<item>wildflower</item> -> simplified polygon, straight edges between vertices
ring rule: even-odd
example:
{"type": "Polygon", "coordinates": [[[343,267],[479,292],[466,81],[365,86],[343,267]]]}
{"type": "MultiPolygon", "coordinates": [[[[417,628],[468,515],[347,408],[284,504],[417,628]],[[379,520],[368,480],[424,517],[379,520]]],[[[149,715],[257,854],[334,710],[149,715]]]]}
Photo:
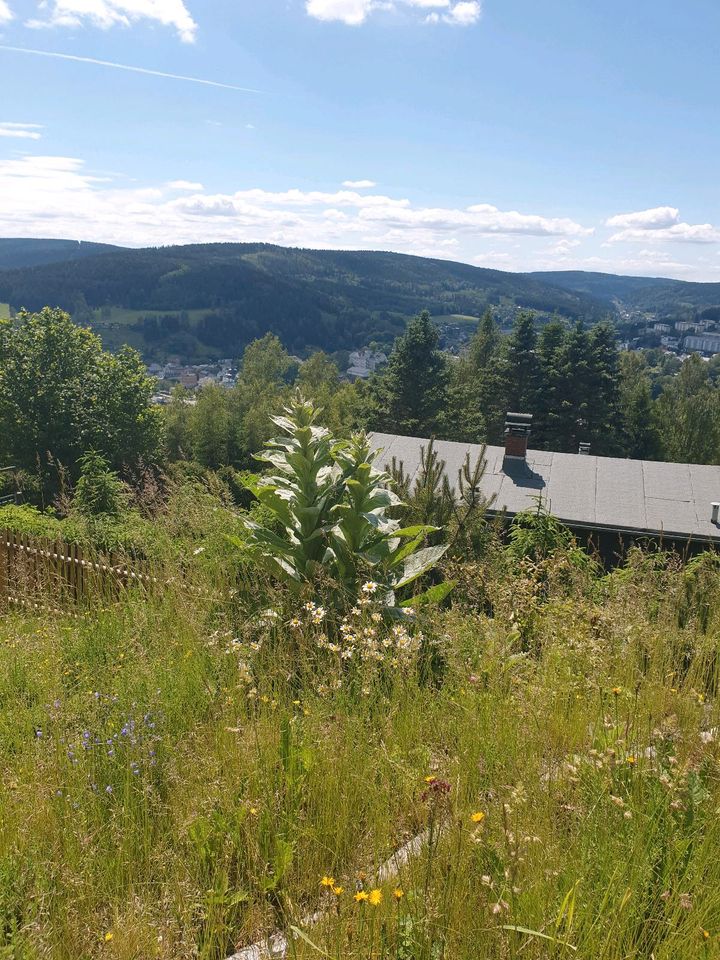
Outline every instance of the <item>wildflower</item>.
{"type": "Polygon", "coordinates": [[[710,936],[710,932],[703,928],[701,928],[701,934],[704,940],[709,940],[710,936]]]}
{"type": "Polygon", "coordinates": [[[398,887],[393,890],[393,896],[396,901],[400,901],[405,895],[403,889],[398,887]]]}
{"type": "Polygon", "coordinates": [[[344,893],[344,887],[340,886],[341,885],[337,885],[332,887],[332,891],[334,895],[339,897],[340,896],[344,893]]]}
{"type": "Polygon", "coordinates": [[[613,695],[617,697],[621,692],[622,688],[620,687],[614,687],[612,690],[613,695]]]}
{"type": "Polygon", "coordinates": [[[428,789],[423,792],[421,796],[421,801],[426,801],[431,799],[438,800],[451,792],[451,786],[447,781],[433,777],[425,780],[428,784],[428,789]]]}
{"type": "Polygon", "coordinates": [[[373,889],[369,894],[368,899],[368,903],[372,906],[378,906],[382,903],[383,897],[383,892],[379,889],[373,889]]]}
{"type": "Polygon", "coordinates": [[[679,896],[679,905],[681,909],[688,911],[692,910],[693,905],[692,900],[689,894],[684,893],[679,896]]]}
{"type": "Polygon", "coordinates": [[[335,886],[335,879],[331,876],[324,875],[320,882],[322,886],[331,888],[335,886]]]}
{"type": "Polygon", "coordinates": [[[485,818],[485,813],[480,811],[474,812],[471,816],[471,820],[474,824],[478,824],[482,823],[485,818]]]}
{"type": "Polygon", "coordinates": [[[504,911],[509,910],[509,905],[505,900],[500,900],[491,907],[491,911],[493,915],[497,915],[504,911]]]}
{"type": "Polygon", "coordinates": [[[631,755],[626,758],[629,765],[632,766],[636,764],[636,760],[635,756],[631,755]]]}
{"type": "Polygon", "coordinates": [[[290,627],[296,629],[301,627],[301,621],[297,618],[292,618],[289,623],[290,627]]]}
{"type": "Polygon", "coordinates": [[[354,898],[355,902],[359,903],[363,902],[368,901],[369,897],[368,892],[360,890],[354,894],[354,898]]]}
{"type": "Polygon", "coordinates": [[[104,938],[104,942],[108,943],[112,941],[115,935],[111,932],[109,931],[105,933],[104,938]]]}
{"type": "Polygon", "coordinates": [[[371,595],[375,593],[378,588],[378,584],[373,581],[369,581],[362,585],[362,592],[366,594],[371,595]]]}

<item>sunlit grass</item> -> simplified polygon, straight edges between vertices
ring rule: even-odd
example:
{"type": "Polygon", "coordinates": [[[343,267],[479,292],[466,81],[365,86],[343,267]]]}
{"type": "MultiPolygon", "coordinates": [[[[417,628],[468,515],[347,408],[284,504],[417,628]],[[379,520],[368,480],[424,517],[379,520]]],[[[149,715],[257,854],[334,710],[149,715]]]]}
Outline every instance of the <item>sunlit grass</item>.
{"type": "MultiPolygon", "coordinates": [[[[574,582],[557,566],[513,573],[468,568],[468,578],[483,582],[484,605],[462,603],[473,591],[461,583],[455,607],[422,619],[423,645],[412,663],[343,663],[299,607],[255,583],[255,603],[278,613],[251,618],[239,604],[190,598],[180,590],[156,598],[128,597],[124,603],[75,618],[6,615],[0,623],[0,956],[24,958],[220,958],[276,929],[299,928],[290,955],[299,958],[437,960],[565,957],[663,960],[718,956],[720,925],[720,840],[716,690],[718,642],[717,577],[707,574],[705,614],[683,570],[635,567],[601,582],[574,582]],[[399,870],[379,881],[374,872],[401,844],[429,829],[429,842],[399,870]]],[[[387,628],[378,625],[377,650],[387,628]]]]}

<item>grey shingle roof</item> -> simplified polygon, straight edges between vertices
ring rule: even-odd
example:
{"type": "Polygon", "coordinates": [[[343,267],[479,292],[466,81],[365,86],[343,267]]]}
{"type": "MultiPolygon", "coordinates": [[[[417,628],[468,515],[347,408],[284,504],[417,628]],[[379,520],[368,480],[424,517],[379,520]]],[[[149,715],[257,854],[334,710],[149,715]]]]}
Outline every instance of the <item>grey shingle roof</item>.
{"type": "MultiPolygon", "coordinates": [[[[493,510],[506,509],[510,515],[535,506],[534,498],[541,494],[546,505],[555,516],[573,526],[666,536],[670,538],[720,542],[720,526],[711,523],[711,504],[720,500],[720,467],[599,457],[529,450],[526,465],[519,461],[505,461],[503,447],[487,446],[487,468],[482,488],[486,496],[496,495],[493,510]]],[[[430,442],[426,439],[376,433],[370,436],[373,446],[383,450],[378,463],[385,467],[394,458],[403,462],[406,474],[413,478],[419,470],[421,448],[430,442]]],[[[436,440],[435,445],[439,458],[446,462],[446,474],[453,485],[469,451],[473,466],[482,448],[477,445],[436,440]]]]}

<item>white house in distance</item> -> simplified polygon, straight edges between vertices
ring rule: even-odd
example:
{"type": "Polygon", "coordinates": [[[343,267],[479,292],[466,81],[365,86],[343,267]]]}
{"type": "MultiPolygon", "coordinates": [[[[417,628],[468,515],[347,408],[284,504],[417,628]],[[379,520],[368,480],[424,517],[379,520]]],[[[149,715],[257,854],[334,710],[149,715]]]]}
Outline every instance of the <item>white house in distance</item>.
{"type": "Polygon", "coordinates": [[[369,348],[364,348],[360,350],[352,352],[349,357],[349,366],[346,372],[347,377],[352,380],[362,379],[366,379],[381,366],[387,362],[387,355],[379,351],[374,351],[369,348]]]}

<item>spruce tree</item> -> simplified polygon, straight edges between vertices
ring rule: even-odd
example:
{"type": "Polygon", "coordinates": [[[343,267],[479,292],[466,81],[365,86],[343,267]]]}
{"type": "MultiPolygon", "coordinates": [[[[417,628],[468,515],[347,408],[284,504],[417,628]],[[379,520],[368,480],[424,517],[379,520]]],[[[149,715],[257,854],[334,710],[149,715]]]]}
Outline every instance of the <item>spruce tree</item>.
{"type": "Polygon", "coordinates": [[[566,452],[578,453],[579,442],[587,442],[591,440],[589,429],[589,415],[591,372],[592,367],[590,341],[582,321],[578,321],[566,337],[559,358],[560,375],[559,380],[559,403],[557,407],[558,443],[556,449],[566,452]]]}
{"type": "Polygon", "coordinates": [[[566,332],[566,326],[559,320],[554,320],[543,327],[538,338],[538,356],[541,384],[533,428],[533,446],[551,450],[560,450],[562,445],[562,419],[561,415],[562,387],[564,372],[562,364],[566,332]]]}
{"type": "Polygon", "coordinates": [[[522,311],[516,319],[513,332],[506,342],[504,359],[502,365],[502,375],[504,383],[504,396],[507,408],[517,412],[537,414],[540,391],[540,371],[537,352],[537,337],[534,314],[522,311]]]}
{"type": "Polygon", "coordinates": [[[448,411],[445,427],[447,438],[474,443],[481,443],[499,439],[505,413],[504,388],[499,367],[499,361],[502,344],[502,336],[492,313],[488,309],[481,318],[478,328],[465,353],[456,363],[452,371],[448,411]]]}
{"type": "Polygon", "coordinates": [[[388,432],[424,437],[431,436],[438,428],[447,406],[448,373],[446,360],[439,348],[439,333],[428,312],[424,311],[409,322],[405,334],[397,339],[385,370],[377,376],[373,385],[371,419],[375,428],[388,432]]]}
{"type": "Polygon", "coordinates": [[[590,377],[588,384],[588,401],[587,406],[588,438],[593,453],[606,456],[618,453],[620,448],[619,383],[618,352],[615,328],[608,322],[602,322],[594,326],[589,333],[588,338],[590,377]]]}

